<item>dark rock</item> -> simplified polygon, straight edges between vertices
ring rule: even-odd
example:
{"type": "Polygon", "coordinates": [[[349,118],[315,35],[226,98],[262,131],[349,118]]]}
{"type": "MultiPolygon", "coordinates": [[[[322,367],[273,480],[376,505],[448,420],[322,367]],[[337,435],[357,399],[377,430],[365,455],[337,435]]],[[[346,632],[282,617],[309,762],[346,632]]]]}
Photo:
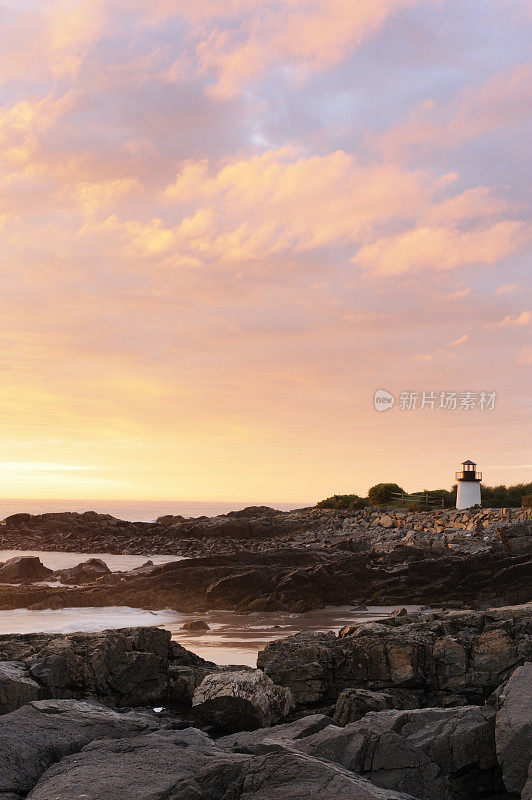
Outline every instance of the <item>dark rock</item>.
{"type": "Polygon", "coordinates": [[[203,631],[210,630],[210,626],[208,624],[205,620],[192,620],[187,622],[182,626],[182,630],[186,631],[199,632],[203,631]]]}
{"type": "Polygon", "coordinates": [[[233,755],[229,756],[219,751],[207,735],[196,729],[192,728],[182,731],[165,730],[148,733],[131,738],[100,738],[73,755],[68,755],[48,770],[29,797],[33,800],[70,800],[74,797],[89,797],[93,800],[166,800],[170,797],[202,798],[206,796],[197,791],[195,776],[209,766],[236,774],[244,757],[233,755]]]}
{"type": "Polygon", "coordinates": [[[43,691],[37,682],[32,679],[26,667],[18,662],[0,661],[0,714],[6,714],[33,700],[40,700],[43,696],[43,691]]]}
{"type": "Polygon", "coordinates": [[[11,583],[18,583],[22,581],[41,581],[45,580],[53,574],[53,571],[44,566],[38,557],[34,556],[19,556],[10,559],[0,566],[0,582],[11,583]]]}
{"type": "Polygon", "coordinates": [[[290,747],[294,741],[303,739],[316,733],[334,722],[331,718],[322,714],[314,714],[301,717],[295,721],[251,731],[242,731],[222,737],[217,740],[217,745],[224,750],[255,755],[271,751],[273,742],[290,747]]]}
{"type": "Polygon", "coordinates": [[[336,700],[341,691],[348,688],[359,688],[381,691],[401,689],[423,694],[423,705],[440,705],[455,704],[458,695],[468,702],[481,702],[509,676],[515,668],[531,657],[531,640],[532,608],[527,605],[477,612],[449,612],[432,615],[432,620],[419,622],[409,617],[383,623],[365,623],[343,632],[337,637],[332,634],[302,633],[269,643],[259,654],[257,664],[275,683],[289,687],[298,706],[306,707],[336,700]]]}
{"type": "Polygon", "coordinates": [[[120,714],[102,706],[70,700],[44,700],[30,703],[22,708],[0,717],[0,798],[3,793],[28,794],[45,771],[64,756],[76,752],[95,739],[117,739],[136,735],[140,732],[159,727],[155,721],[150,725],[146,719],[135,714],[120,714]]]}
{"type": "Polygon", "coordinates": [[[111,571],[107,565],[102,559],[92,558],[86,561],[81,563],[74,567],[59,571],[55,573],[59,579],[61,583],[68,584],[83,584],[92,582],[105,575],[110,575],[111,571]]]}
{"type": "Polygon", "coordinates": [[[421,709],[406,711],[385,711],[367,714],[364,718],[343,728],[329,727],[292,745],[310,755],[332,761],[368,778],[379,786],[409,793],[422,800],[464,800],[468,798],[480,798],[504,789],[495,754],[494,729],[494,709],[468,706],[455,709],[421,709]]]}
{"type": "Polygon", "coordinates": [[[361,689],[347,689],[341,692],[336,703],[334,714],[334,720],[337,725],[344,726],[349,723],[354,722],[362,718],[367,713],[371,711],[380,711],[394,708],[398,708],[396,699],[392,694],[361,689]]]}
{"type": "Polygon", "coordinates": [[[506,789],[510,792],[521,793],[527,780],[532,751],[532,662],[528,662],[516,670],[498,694],[495,733],[497,756],[501,768],[506,789]]]}
{"type": "Polygon", "coordinates": [[[114,707],[145,706],[190,705],[194,689],[206,675],[219,669],[214,663],[205,661],[169,639],[171,633],[154,627],[113,630],[100,633],[4,635],[0,637],[0,668],[0,698],[4,698],[6,712],[36,697],[91,699],[114,707]]]}

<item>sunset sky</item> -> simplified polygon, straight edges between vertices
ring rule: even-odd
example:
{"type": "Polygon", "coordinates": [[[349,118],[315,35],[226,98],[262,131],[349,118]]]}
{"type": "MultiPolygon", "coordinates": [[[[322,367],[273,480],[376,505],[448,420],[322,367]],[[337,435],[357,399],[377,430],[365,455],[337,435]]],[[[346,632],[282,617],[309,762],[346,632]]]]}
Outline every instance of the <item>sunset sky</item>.
{"type": "Polygon", "coordinates": [[[532,481],[531,145],[532,141],[532,6],[524,0],[162,0],[0,0],[0,338],[1,498],[119,498],[313,502],[337,491],[363,494],[377,481],[396,481],[409,490],[451,486],[459,462],[472,457],[489,484],[532,481]],[[441,392],[476,393],[477,408],[438,409],[441,392]],[[391,391],[397,403],[383,414],[374,409],[376,389],[391,391]],[[419,392],[416,409],[400,408],[400,392],[419,392]],[[494,409],[478,407],[481,392],[498,392],[494,409]],[[434,410],[419,408],[423,390],[437,396],[434,410]]]}

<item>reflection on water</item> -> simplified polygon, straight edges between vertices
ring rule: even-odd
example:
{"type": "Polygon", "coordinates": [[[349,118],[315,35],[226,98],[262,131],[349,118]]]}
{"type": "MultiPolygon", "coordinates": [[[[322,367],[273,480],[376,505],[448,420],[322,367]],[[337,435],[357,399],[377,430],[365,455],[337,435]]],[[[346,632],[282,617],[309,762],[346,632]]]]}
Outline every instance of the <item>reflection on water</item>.
{"type": "Polygon", "coordinates": [[[25,556],[38,556],[43,564],[47,567],[54,570],[70,568],[91,558],[97,558],[103,560],[108,566],[111,571],[127,571],[143,565],[149,560],[156,564],[166,563],[183,559],[179,556],[165,555],[121,555],[105,553],[85,553],[30,550],[0,550],[0,562],[4,562],[11,558],[25,556]]]}
{"type": "MultiPolygon", "coordinates": [[[[188,649],[206,659],[222,665],[241,664],[256,666],[257,652],[263,648],[267,642],[293,634],[301,630],[319,631],[338,630],[346,624],[382,618],[394,610],[395,606],[368,607],[365,611],[355,610],[348,606],[335,607],[331,606],[325,609],[313,611],[298,615],[278,612],[260,612],[244,615],[226,611],[212,611],[205,614],[182,613],[170,610],[152,611],[126,607],[74,608],[54,610],[30,611],[23,609],[2,611],[0,615],[0,634],[40,632],[71,633],[77,631],[96,631],[115,628],[141,626],[159,626],[171,631],[173,639],[188,649]],[[194,619],[204,619],[210,625],[210,630],[197,634],[181,630],[184,623],[194,619]]],[[[407,610],[417,610],[419,606],[407,606],[407,610]]]]}
{"type": "MultiPolygon", "coordinates": [[[[221,665],[244,664],[255,667],[257,654],[268,642],[291,635],[303,630],[323,632],[332,630],[336,632],[346,624],[375,621],[389,615],[398,606],[368,606],[366,610],[356,610],[351,606],[329,606],[329,607],[300,614],[292,614],[285,612],[255,612],[251,614],[238,614],[228,611],[211,611],[207,614],[179,614],[179,620],[166,622],[164,627],[172,631],[172,638],[188,649],[200,656],[221,665]],[[204,619],[210,626],[210,630],[196,634],[180,630],[184,619],[204,619]]],[[[420,606],[404,606],[409,611],[417,611],[420,606]]]]}
{"type": "Polygon", "coordinates": [[[72,633],[78,631],[95,632],[107,629],[140,626],[157,626],[166,627],[166,622],[175,621],[176,612],[170,611],[152,611],[126,607],[85,607],[50,610],[29,611],[25,609],[5,610],[0,611],[0,634],[41,632],[50,633],[72,633]]]}

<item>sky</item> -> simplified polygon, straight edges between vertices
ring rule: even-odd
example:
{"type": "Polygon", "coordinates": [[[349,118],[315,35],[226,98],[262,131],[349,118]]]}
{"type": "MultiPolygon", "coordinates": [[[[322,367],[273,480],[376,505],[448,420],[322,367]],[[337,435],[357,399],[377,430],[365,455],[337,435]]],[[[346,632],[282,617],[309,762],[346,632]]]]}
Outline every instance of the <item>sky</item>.
{"type": "Polygon", "coordinates": [[[532,354],[530,146],[532,139],[532,8],[528,0],[200,0],[0,0],[0,422],[0,496],[7,498],[97,498],[314,502],[333,493],[365,493],[375,482],[395,481],[408,491],[451,486],[460,461],[473,459],[489,485],[532,481],[532,354]],[[381,389],[393,396],[394,406],[376,410],[374,396],[381,389]]]}

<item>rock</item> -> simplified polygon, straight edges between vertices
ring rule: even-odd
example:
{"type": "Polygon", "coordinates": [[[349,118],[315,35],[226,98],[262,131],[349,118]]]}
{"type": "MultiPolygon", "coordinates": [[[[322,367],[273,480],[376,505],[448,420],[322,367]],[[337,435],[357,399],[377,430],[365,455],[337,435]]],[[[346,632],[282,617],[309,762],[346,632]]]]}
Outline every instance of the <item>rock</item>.
{"type": "Polygon", "coordinates": [[[268,800],[287,798],[294,800],[341,800],[348,797],[360,800],[410,800],[407,796],[375,787],[366,780],[335,764],[324,762],[296,752],[281,751],[256,757],[222,751],[200,731],[190,729],[185,731],[161,731],[138,736],[132,739],[94,741],[77,754],[66,757],[49,769],[29,796],[28,800],[72,800],[74,795],[99,800],[207,800],[268,800]]]}
{"type": "Polygon", "coordinates": [[[290,747],[294,741],[303,739],[316,733],[334,722],[331,718],[322,714],[314,714],[312,715],[304,716],[294,721],[252,731],[242,731],[222,737],[217,740],[217,745],[224,750],[255,755],[262,754],[271,750],[273,744],[280,744],[290,747]]]}
{"type": "Polygon", "coordinates": [[[379,523],[381,527],[388,529],[388,528],[392,528],[394,525],[394,521],[390,515],[383,515],[380,519],[379,523]]]}
{"type": "Polygon", "coordinates": [[[205,620],[192,620],[183,624],[182,629],[183,631],[199,632],[203,631],[210,630],[210,626],[208,624],[205,620]]]}
{"type": "MultiPolygon", "coordinates": [[[[241,763],[245,757],[221,752],[207,735],[195,728],[179,731],[169,730],[147,733],[128,738],[99,738],[72,755],[67,755],[48,770],[29,796],[27,800],[71,800],[84,797],[99,800],[163,800],[170,798],[204,798],[194,777],[204,770],[216,771],[218,786],[224,781],[224,772],[228,772],[226,780],[237,773],[241,763]]],[[[212,792],[207,797],[214,798],[212,792]]]]}
{"type": "MultiPolygon", "coordinates": [[[[281,750],[252,758],[241,756],[242,761],[232,775],[227,767],[214,766],[211,771],[205,770],[194,779],[201,787],[203,800],[217,800],[222,797],[226,800],[412,800],[411,796],[377,787],[368,781],[338,765],[295,752],[281,750]]],[[[171,800],[191,800],[194,796],[189,790],[175,791],[171,796],[171,800]]]]}
{"type": "Polygon", "coordinates": [[[45,580],[53,574],[53,571],[44,566],[38,557],[30,556],[18,556],[10,559],[0,566],[0,582],[9,583],[18,583],[24,581],[30,581],[35,582],[45,580]]]}
{"type": "Polygon", "coordinates": [[[229,672],[207,675],[195,691],[193,698],[193,706],[200,714],[204,722],[213,726],[217,731],[228,733],[239,730],[249,730],[274,724],[287,715],[293,707],[293,699],[290,691],[284,687],[277,686],[260,670],[250,670],[243,672],[229,672]]]}
{"type": "Polygon", "coordinates": [[[81,563],[74,567],[56,572],[56,574],[62,584],[83,584],[92,582],[105,575],[112,574],[109,568],[103,560],[95,558],[91,558],[86,561],[81,563]]]}
{"type": "Polygon", "coordinates": [[[454,705],[458,702],[479,703],[486,699],[519,665],[532,658],[530,631],[532,626],[532,608],[527,605],[488,610],[484,612],[458,611],[434,613],[428,621],[419,621],[410,616],[392,621],[354,626],[343,630],[338,637],[331,634],[302,633],[269,643],[258,655],[257,665],[276,683],[291,689],[296,705],[302,708],[335,702],[342,691],[349,688],[387,691],[400,689],[416,695],[416,705],[454,705]]]}
{"type": "Polygon", "coordinates": [[[510,792],[520,793],[525,785],[527,779],[532,751],[532,662],[528,662],[516,669],[500,692],[497,702],[498,707],[496,719],[495,734],[497,757],[501,768],[506,789],[510,792]]]}
{"type": "Polygon", "coordinates": [[[393,708],[397,708],[396,699],[390,694],[382,692],[376,692],[363,689],[347,689],[341,692],[336,703],[333,717],[337,725],[344,726],[349,723],[354,722],[362,718],[367,713],[371,711],[379,711],[393,708]]]}
{"type": "Polygon", "coordinates": [[[6,714],[33,700],[40,700],[43,696],[43,691],[37,682],[32,679],[28,672],[27,668],[18,662],[0,661],[0,714],[6,714]]]}
{"type": "Polygon", "coordinates": [[[407,609],[403,607],[404,608],[399,608],[394,610],[391,614],[392,617],[401,617],[409,615],[407,609]]]}
{"type": "Polygon", "coordinates": [[[22,708],[0,717],[0,797],[5,793],[25,795],[31,791],[41,776],[51,765],[70,753],[76,752],[94,739],[116,739],[133,736],[158,726],[157,722],[150,723],[144,718],[135,714],[121,714],[99,705],[71,700],[44,700],[30,703],[22,708]]]}
{"type": "Polygon", "coordinates": [[[89,699],[114,707],[140,706],[190,705],[194,689],[206,675],[219,669],[214,663],[205,661],[170,639],[170,632],[153,627],[113,630],[100,633],[0,635],[0,684],[0,704],[5,699],[5,711],[12,710],[31,699],[47,697],[89,699]]]}
{"type": "Polygon", "coordinates": [[[494,710],[472,706],[453,709],[419,709],[407,711],[386,711],[369,713],[362,719],[343,728],[332,726],[324,728],[316,734],[293,744],[295,748],[312,756],[333,761],[367,778],[379,786],[409,793],[422,800],[463,800],[482,797],[504,790],[495,755],[494,730],[494,710]]]}

